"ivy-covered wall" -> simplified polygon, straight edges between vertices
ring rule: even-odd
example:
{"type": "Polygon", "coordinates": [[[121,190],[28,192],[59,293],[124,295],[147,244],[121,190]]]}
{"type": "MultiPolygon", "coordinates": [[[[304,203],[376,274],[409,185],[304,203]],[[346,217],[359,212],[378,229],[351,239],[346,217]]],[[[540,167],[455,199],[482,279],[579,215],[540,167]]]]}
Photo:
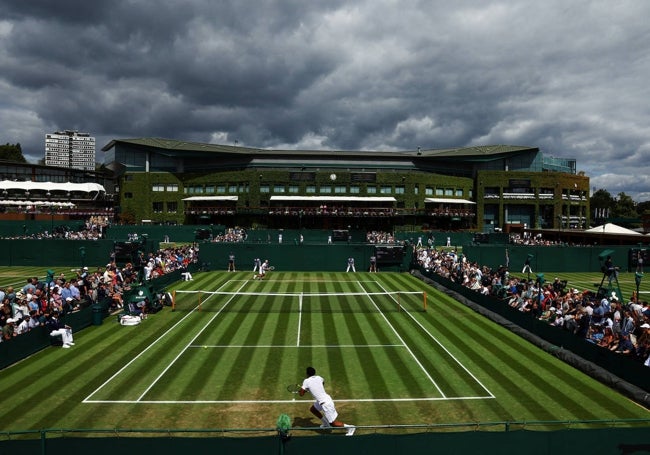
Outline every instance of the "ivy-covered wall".
{"type": "Polygon", "coordinates": [[[274,195],[309,196],[323,195],[336,196],[393,196],[397,201],[397,207],[424,210],[426,197],[435,197],[435,189],[452,190],[454,194],[461,193],[467,200],[474,192],[474,182],[470,178],[447,176],[428,173],[376,172],[374,182],[358,182],[352,180],[352,175],[360,172],[336,171],[334,181],[331,171],[308,171],[304,173],[314,175],[312,180],[291,180],[297,173],[286,170],[258,169],[252,170],[178,174],[163,172],[130,172],[122,176],[120,184],[120,218],[125,222],[141,223],[143,219],[157,223],[183,224],[186,220],[183,199],[194,195],[217,196],[237,196],[236,209],[260,209],[268,207],[270,197],[274,195]],[[325,194],[320,192],[321,186],[330,186],[333,190],[325,194]],[[307,193],[307,186],[315,186],[316,193],[307,193]],[[359,193],[350,193],[351,185],[359,188],[359,193]],[[346,188],[345,192],[337,192],[333,189],[338,186],[346,188]],[[276,186],[284,187],[284,192],[274,192],[276,186]],[[384,186],[390,186],[390,193],[380,191],[384,186]],[[289,192],[289,186],[297,186],[297,192],[289,192]],[[375,187],[377,192],[369,192],[367,187],[375,187]],[[268,188],[268,192],[261,192],[261,187],[268,188]],[[158,210],[154,211],[154,203],[158,203],[158,210]],[[176,206],[175,212],[170,212],[169,208],[176,206]]]}
{"type": "Polygon", "coordinates": [[[585,226],[589,225],[590,221],[589,212],[589,178],[583,175],[578,175],[554,172],[494,171],[478,171],[476,181],[477,225],[479,230],[484,230],[484,220],[482,214],[489,212],[496,212],[497,216],[496,224],[502,228],[508,221],[505,217],[505,206],[527,206],[532,210],[534,223],[529,227],[540,228],[560,228],[572,216],[585,218],[585,226]],[[504,197],[504,193],[513,191],[511,184],[521,188],[525,182],[529,182],[529,191],[536,196],[532,198],[524,198],[504,197]],[[540,216],[544,216],[552,225],[538,226],[540,216]],[[498,194],[499,198],[490,198],[489,196],[495,189],[498,194]],[[539,197],[544,192],[551,192],[547,199],[539,197]],[[551,207],[552,213],[544,213],[547,207],[551,207]]]}

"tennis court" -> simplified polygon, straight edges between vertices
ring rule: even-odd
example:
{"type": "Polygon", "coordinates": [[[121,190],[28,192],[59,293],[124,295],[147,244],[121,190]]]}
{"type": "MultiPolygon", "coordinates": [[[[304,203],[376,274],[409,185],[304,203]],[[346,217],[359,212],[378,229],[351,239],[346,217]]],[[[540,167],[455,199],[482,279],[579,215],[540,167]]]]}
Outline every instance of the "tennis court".
{"type": "Polygon", "coordinates": [[[444,323],[446,316],[436,317],[436,303],[406,275],[388,274],[352,274],[336,279],[316,274],[271,274],[268,280],[260,281],[240,273],[226,275],[210,284],[201,279],[200,289],[194,289],[191,282],[181,283],[173,291],[176,322],[84,399],[86,403],[209,403],[232,405],[258,403],[294,403],[296,397],[287,391],[287,385],[301,381],[306,366],[312,365],[326,378],[328,389],[337,402],[402,402],[493,399],[493,395],[474,373],[440,340],[437,325],[444,323]]]}
{"type": "MultiPolygon", "coordinates": [[[[194,281],[174,283],[169,291],[175,291],[175,308],[166,307],[136,326],[121,326],[114,316],[77,333],[73,349],[47,348],[3,371],[0,387],[6,397],[3,429],[17,431],[42,428],[248,429],[252,431],[273,428],[280,413],[291,416],[293,427],[312,429],[319,424],[309,412],[310,396],[300,397],[287,391],[287,385],[303,381],[306,366],[313,365],[324,379],[343,421],[355,424],[359,434],[408,426],[495,423],[495,428],[503,428],[502,422],[537,422],[536,428],[563,429],[552,422],[628,422],[649,417],[646,409],[480,315],[450,297],[406,273],[272,272],[265,281],[252,280],[252,272],[202,272],[194,274],[194,281]],[[28,387],[29,395],[14,393],[28,387]]],[[[36,270],[21,270],[17,276],[32,276],[36,270]]]]}

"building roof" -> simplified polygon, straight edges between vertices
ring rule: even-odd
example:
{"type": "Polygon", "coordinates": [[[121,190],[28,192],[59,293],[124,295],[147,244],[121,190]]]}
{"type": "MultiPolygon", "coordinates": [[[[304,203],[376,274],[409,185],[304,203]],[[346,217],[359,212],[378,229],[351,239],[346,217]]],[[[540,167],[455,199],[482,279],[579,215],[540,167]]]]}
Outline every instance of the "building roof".
{"type": "Polygon", "coordinates": [[[456,158],[460,157],[475,158],[485,158],[526,151],[538,151],[537,147],[504,145],[473,146],[468,147],[441,149],[425,149],[394,151],[334,150],[300,150],[266,149],[217,144],[201,143],[160,138],[135,138],[131,139],[115,139],[111,141],[100,150],[105,152],[113,148],[117,143],[129,144],[135,146],[151,147],[170,152],[206,152],[240,154],[267,154],[275,156],[282,155],[320,155],[329,156],[333,154],[344,153],[348,156],[391,156],[437,158],[456,158]]]}

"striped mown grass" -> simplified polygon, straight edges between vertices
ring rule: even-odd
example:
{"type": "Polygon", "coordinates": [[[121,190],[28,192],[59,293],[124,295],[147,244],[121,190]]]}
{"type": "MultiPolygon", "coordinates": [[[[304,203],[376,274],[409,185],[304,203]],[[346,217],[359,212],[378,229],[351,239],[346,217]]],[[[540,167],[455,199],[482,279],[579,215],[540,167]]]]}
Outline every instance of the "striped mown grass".
{"type": "MultiPolygon", "coordinates": [[[[287,393],[286,385],[303,379],[305,367],[312,364],[326,380],[327,389],[334,398],[342,420],[360,425],[419,425],[466,422],[624,420],[650,418],[649,412],[621,395],[526,342],[408,274],[386,273],[308,273],[272,272],[266,281],[253,281],[251,272],[206,272],[194,274],[194,281],[175,283],[177,311],[166,308],[134,327],[121,327],[114,316],[77,334],[73,349],[50,348],[0,372],[0,392],[4,398],[0,424],[5,431],[45,428],[273,428],[278,415],[287,412],[296,426],[315,426],[319,423],[307,412],[311,400],[287,393]],[[376,294],[388,291],[405,291],[399,298],[400,308],[393,306],[398,296],[376,294]],[[418,291],[427,292],[427,312],[422,311],[422,294],[405,294],[418,291]],[[312,293],[337,295],[310,297],[312,293]]],[[[594,281],[593,276],[576,276],[576,280],[594,281]]]]}

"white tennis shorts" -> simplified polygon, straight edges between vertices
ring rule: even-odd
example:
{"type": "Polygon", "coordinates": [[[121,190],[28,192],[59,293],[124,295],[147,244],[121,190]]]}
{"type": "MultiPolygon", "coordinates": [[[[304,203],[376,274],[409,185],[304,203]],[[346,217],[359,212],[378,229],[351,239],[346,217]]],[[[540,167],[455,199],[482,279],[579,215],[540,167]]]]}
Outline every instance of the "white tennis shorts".
{"type": "Polygon", "coordinates": [[[329,399],[321,402],[315,401],[314,403],[314,407],[323,414],[329,423],[333,422],[337,419],[338,415],[333,400],[329,399]]]}

